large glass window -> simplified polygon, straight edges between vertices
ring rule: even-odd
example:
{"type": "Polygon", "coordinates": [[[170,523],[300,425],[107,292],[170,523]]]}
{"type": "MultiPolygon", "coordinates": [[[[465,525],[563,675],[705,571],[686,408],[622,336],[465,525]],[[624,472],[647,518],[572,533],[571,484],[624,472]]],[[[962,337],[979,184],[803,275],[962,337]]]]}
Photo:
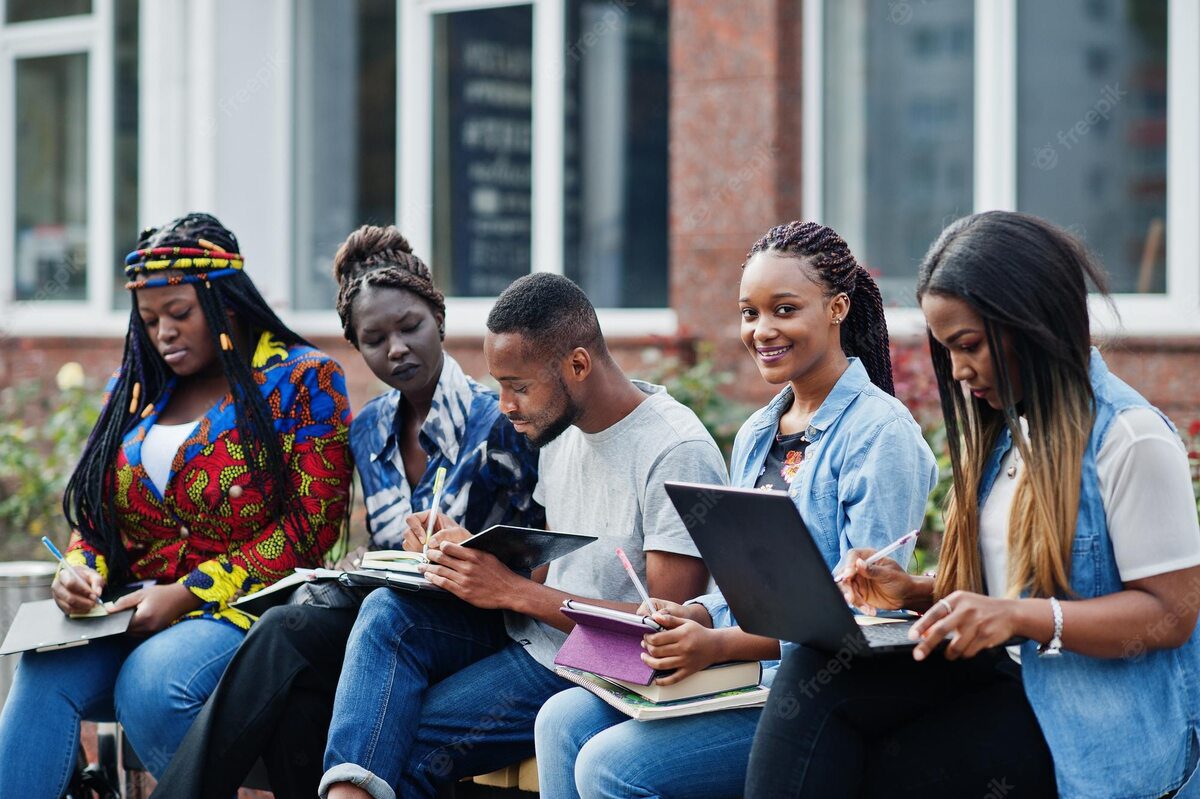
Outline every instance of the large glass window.
{"type": "Polygon", "coordinates": [[[1022,0],[1018,6],[1017,46],[1018,82],[1017,130],[1018,134],[1017,184],[1019,209],[1050,219],[1081,236],[1110,272],[1113,291],[1120,293],[1165,292],[1166,287],[1167,0],[1067,0],[1051,3],[1022,0]]]}
{"type": "Polygon", "coordinates": [[[65,16],[88,14],[93,10],[91,0],[4,0],[5,22],[13,23],[48,19],[65,16]]]}
{"type": "Polygon", "coordinates": [[[566,19],[564,185],[564,272],[583,287],[597,307],[662,307],[667,306],[668,218],[668,0],[625,5],[605,0],[569,0],[566,19]]]}
{"type": "Polygon", "coordinates": [[[126,280],[121,267],[125,255],[132,249],[138,232],[139,168],[138,145],[139,108],[138,71],[139,23],[139,0],[115,0],[114,39],[115,78],[113,155],[114,159],[113,186],[113,234],[114,250],[112,271],[114,281],[113,302],[114,308],[129,308],[130,294],[123,288],[126,280]]]}
{"type": "Polygon", "coordinates": [[[440,285],[454,296],[496,296],[515,279],[531,271],[532,66],[532,7],[523,5],[434,15],[433,22],[433,267],[440,285]]]}
{"type": "Polygon", "coordinates": [[[44,57],[18,59],[15,63],[16,104],[15,171],[15,299],[20,300],[78,300],[86,297],[88,208],[87,201],[88,104],[87,99],[88,55],[84,52],[44,57]]]}
{"type": "Polygon", "coordinates": [[[395,220],[396,128],[396,0],[308,0],[297,5],[295,93],[295,247],[294,304],[299,309],[332,309],[335,293],[330,264],[338,246],[352,230],[363,224],[390,224],[395,220]]]}
{"type": "Polygon", "coordinates": [[[296,6],[294,175],[296,259],[295,306],[304,309],[327,308],[333,295],[328,266],[338,242],[358,223],[402,220],[448,297],[494,298],[514,280],[537,268],[565,273],[582,284],[599,307],[658,308],[667,306],[668,0],[618,4],[607,0],[536,0],[519,4],[481,2],[474,8],[437,0],[410,5],[380,0],[301,0],[296,6]],[[562,60],[551,64],[555,79],[545,79],[536,61],[551,58],[533,39],[536,18],[548,31],[563,22],[562,60]],[[538,126],[561,115],[562,146],[534,148],[535,92],[543,92],[538,126]],[[562,185],[562,194],[535,208],[534,166],[544,187],[562,185]],[[397,73],[407,99],[405,108],[397,108],[397,73]],[[561,215],[561,225],[547,221],[550,206],[561,215]],[[397,164],[401,152],[411,152],[412,164],[397,164]],[[535,241],[546,262],[534,264],[535,241]],[[398,54],[397,33],[409,44],[398,54]],[[397,170],[406,183],[395,185],[397,170]]]}
{"type": "Polygon", "coordinates": [[[823,5],[822,221],[841,233],[861,263],[877,275],[886,302],[891,305],[914,305],[915,272],[927,248],[946,223],[973,210],[974,71],[974,3],[967,0],[913,4],[886,4],[865,0],[826,0],[823,5]]]}

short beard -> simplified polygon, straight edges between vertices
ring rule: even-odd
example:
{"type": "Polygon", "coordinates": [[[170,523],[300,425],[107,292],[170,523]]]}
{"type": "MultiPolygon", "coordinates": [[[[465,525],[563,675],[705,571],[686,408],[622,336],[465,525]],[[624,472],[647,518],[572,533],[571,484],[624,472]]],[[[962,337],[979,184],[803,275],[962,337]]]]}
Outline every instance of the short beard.
{"type": "Polygon", "coordinates": [[[581,409],[566,392],[565,387],[563,392],[566,397],[566,404],[562,413],[547,426],[545,430],[536,436],[526,434],[530,444],[536,449],[540,449],[547,445],[557,438],[576,422],[581,414],[581,409]]]}

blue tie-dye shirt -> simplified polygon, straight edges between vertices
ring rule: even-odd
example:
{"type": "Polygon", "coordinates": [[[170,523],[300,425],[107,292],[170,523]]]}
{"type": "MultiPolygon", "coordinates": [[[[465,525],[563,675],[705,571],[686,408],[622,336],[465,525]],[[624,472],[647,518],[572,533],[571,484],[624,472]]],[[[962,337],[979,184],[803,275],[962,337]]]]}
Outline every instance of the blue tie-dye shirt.
{"type": "Polygon", "coordinates": [[[419,443],[428,456],[428,464],[414,490],[409,486],[399,445],[401,391],[393,389],[370,401],[351,423],[350,442],[363,487],[372,548],[401,548],[407,515],[430,508],[435,471],[443,465],[447,470],[439,509],[473,533],[499,523],[544,528],[545,510],[531,499],[537,479],[538,454],[500,411],[496,393],[472,380],[447,353],[428,416],[419,433],[419,443]]]}

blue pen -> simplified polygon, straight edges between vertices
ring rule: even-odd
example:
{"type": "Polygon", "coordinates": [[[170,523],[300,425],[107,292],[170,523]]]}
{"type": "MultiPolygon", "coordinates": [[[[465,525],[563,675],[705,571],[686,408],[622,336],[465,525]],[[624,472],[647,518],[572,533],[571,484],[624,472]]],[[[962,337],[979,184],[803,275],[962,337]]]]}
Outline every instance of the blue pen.
{"type": "Polygon", "coordinates": [[[88,590],[88,594],[96,603],[100,603],[100,598],[91,592],[91,588],[66,560],[61,552],[47,536],[42,536],[41,541],[54,557],[59,561],[62,571],[68,572],[84,586],[88,590]]]}

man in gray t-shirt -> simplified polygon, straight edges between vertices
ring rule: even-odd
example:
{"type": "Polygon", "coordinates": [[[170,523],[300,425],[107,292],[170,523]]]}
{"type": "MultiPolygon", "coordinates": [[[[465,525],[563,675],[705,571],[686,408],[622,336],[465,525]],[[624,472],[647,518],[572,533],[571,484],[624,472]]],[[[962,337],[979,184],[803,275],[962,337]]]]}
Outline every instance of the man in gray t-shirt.
{"type": "MultiPolygon", "coordinates": [[[[638,605],[637,595],[615,553],[622,546],[653,596],[681,603],[706,591],[707,571],[663,488],[665,480],[724,484],[727,480],[722,454],[695,415],[659,387],[629,380],[608,353],[594,310],[580,288],[562,276],[535,274],[516,281],[501,295],[489,316],[485,350],[491,375],[500,383],[500,410],[541,452],[536,500],[545,507],[549,529],[600,536],[599,540],[538,570],[531,580],[515,574],[489,554],[456,545],[468,532],[452,526],[437,533],[425,576],[461,601],[378,589],[363,602],[346,651],[327,743],[320,795],[332,799],[434,797],[438,786],[533,755],[533,728],[537,711],[548,697],[573,685],[552,672],[552,660],[572,623],[560,611],[563,599],[573,598],[630,611],[638,605]]],[[[410,516],[406,547],[417,546],[426,514],[410,516]]]]}
{"type": "MultiPolygon", "coordinates": [[[[661,386],[632,381],[647,397],[629,414],[604,430],[589,433],[573,426],[541,450],[535,500],[546,509],[549,529],[600,536],[599,540],[550,563],[545,585],[577,596],[599,598],[637,605],[641,600],[614,552],[618,546],[624,549],[636,571],[645,577],[648,553],[670,553],[700,557],[679,516],[662,487],[666,480],[706,483],[726,483],[724,462],[718,448],[693,412],[673,399],[661,386]]],[[[542,665],[552,669],[553,657],[567,636],[562,630],[530,616],[508,612],[505,617],[508,634],[542,665]]],[[[661,587],[651,578],[651,593],[661,587]]]]}

